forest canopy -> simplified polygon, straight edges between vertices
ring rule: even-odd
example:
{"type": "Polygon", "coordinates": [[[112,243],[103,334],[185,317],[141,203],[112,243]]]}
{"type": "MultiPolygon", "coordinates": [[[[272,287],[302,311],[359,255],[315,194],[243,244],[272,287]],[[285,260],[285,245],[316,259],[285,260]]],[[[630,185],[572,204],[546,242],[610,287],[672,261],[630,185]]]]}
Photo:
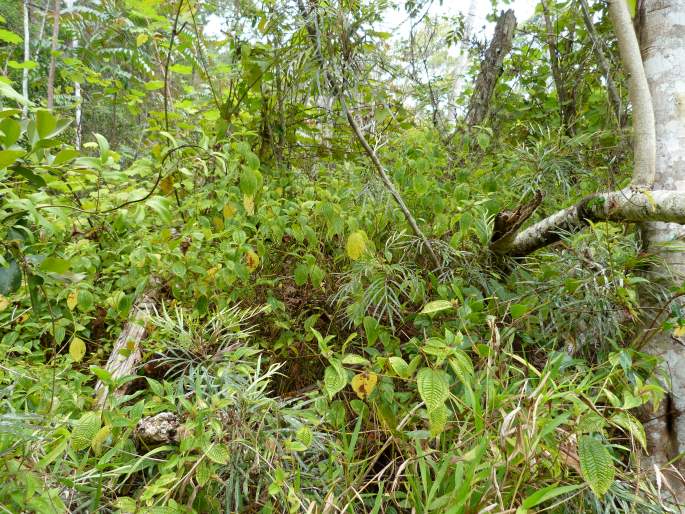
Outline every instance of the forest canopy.
{"type": "Polygon", "coordinates": [[[10,513],[418,513],[483,514],[678,512],[685,497],[685,420],[684,280],[685,166],[685,32],[685,1],[662,7],[656,0],[541,0],[523,16],[506,1],[371,0],[14,0],[0,5],[0,510],[10,513]]]}

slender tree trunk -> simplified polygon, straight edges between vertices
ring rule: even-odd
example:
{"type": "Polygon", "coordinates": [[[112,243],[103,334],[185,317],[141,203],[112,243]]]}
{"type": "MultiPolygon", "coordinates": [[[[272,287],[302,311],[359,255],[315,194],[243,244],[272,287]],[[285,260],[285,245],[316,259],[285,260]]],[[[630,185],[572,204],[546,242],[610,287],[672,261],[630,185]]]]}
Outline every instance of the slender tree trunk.
{"type": "MultiPolygon", "coordinates": [[[[31,59],[30,50],[30,9],[29,0],[23,0],[23,18],[24,40],[24,61],[25,65],[31,59]]],[[[22,94],[28,101],[29,97],[29,69],[25,67],[23,70],[22,79],[22,94]]],[[[22,118],[26,118],[28,113],[28,108],[26,105],[22,107],[22,118]]]]}
{"type": "Polygon", "coordinates": [[[559,50],[557,44],[557,35],[552,23],[551,14],[548,9],[546,1],[542,0],[541,2],[545,24],[548,51],[549,53],[551,69],[559,104],[559,110],[563,127],[568,135],[573,135],[574,131],[573,123],[573,119],[575,112],[575,107],[572,100],[561,72],[561,67],[559,61],[559,50]]]}
{"type": "Polygon", "coordinates": [[[622,108],[622,103],[620,95],[611,74],[611,69],[608,61],[602,49],[603,44],[596,31],[591,16],[587,0],[579,0],[584,22],[593,45],[593,50],[597,58],[598,63],[607,84],[608,95],[620,128],[624,128],[626,121],[626,115],[622,108]]]}
{"type": "Polygon", "coordinates": [[[56,54],[58,43],[61,0],[54,0],[53,17],[53,28],[51,44],[51,52],[47,85],[47,107],[51,110],[54,105],[54,89],[56,70],[56,54]]]}
{"type": "Polygon", "coordinates": [[[474,91],[470,99],[466,117],[468,127],[481,124],[489,114],[491,98],[498,80],[502,72],[502,64],[505,58],[512,48],[512,42],[516,26],[515,12],[511,9],[501,14],[497,22],[492,40],[487,50],[474,86],[474,91]]]}
{"type": "MultiPolygon", "coordinates": [[[[685,34],[682,20],[685,20],[685,1],[666,2],[651,0],[646,2],[641,36],[645,72],[651,94],[655,120],[656,138],[656,159],[654,188],[685,191],[685,78],[685,34]]],[[[645,427],[649,439],[652,462],[660,467],[685,451],[685,348],[682,341],[678,340],[668,333],[656,333],[647,349],[663,358],[672,383],[669,398],[662,403],[661,410],[645,427]]],[[[648,250],[662,258],[666,265],[655,266],[651,271],[652,280],[666,285],[681,284],[685,278],[685,252],[681,249],[685,239],[685,226],[673,223],[652,222],[642,225],[643,239],[648,250]],[[680,243],[680,248],[673,247],[673,243],[680,243]]],[[[671,484],[680,500],[685,500],[685,487],[677,477],[671,484]]],[[[682,473],[685,467],[681,461],[675,464],[682,473]]]]}

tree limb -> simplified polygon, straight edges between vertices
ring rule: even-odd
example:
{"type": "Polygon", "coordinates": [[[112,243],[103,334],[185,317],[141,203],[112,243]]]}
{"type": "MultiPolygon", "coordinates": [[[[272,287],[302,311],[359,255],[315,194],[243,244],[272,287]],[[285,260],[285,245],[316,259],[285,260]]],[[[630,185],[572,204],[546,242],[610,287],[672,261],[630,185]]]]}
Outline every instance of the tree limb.
{"type": "Polygon", "coordinates": [[[492,239],[490,247],[494,253],[515,256],[524,256],[560,240],[564,235],[577,232],[592,222],[610,221],[623,223],[655,221],[685,224],[685,192],[665,190],[651,191],[641,191],[632,189],[590,195],[574,205],[556,213],[535,224],[506,241],[504,237],[492,239]]]}

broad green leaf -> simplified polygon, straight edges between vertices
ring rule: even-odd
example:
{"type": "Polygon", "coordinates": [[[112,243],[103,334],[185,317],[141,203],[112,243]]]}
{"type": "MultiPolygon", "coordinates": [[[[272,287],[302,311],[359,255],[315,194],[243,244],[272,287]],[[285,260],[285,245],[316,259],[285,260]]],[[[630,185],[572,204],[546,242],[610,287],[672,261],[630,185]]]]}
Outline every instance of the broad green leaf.
{"type": "Polygon", "coordinates": [[[440,407],[447,399],[449,395],[449,386],[447,376],[445,372],[441,370],[437,370],[430,368],[421,368],[417,374],[417,385],[419,394],[426,405],[428,411],[430,412],[440,407]]]}
{"type": "Polygon", "coordinates": [[[27,70],[35,69],[38,65],[38,63],[32,60],[29,60],[24,62],[20,62],[13,60],[8,60],[8,67],[15,69],[29,69],[27,70]]]}
{"type": "Polygon", "coordinates": [[[78,337],[74,336],[71,341],[69,347],[69,353],[72,358],[74,362],[80,362],[83,358],[86,352],[86,347],[85,342],[78,337]]]}
{"type": "Polygon", "coordinates": [[[578,440],[578,452],[582,474],[594,493],[599,497],[603,496],[609,489],[613,483],[615,475],[615,467],[611,456],[607,448],[601,441],[590,435],[581,435],[578,440]]]}
{"type": "Polygon", "coordinates": [[[51,164],[54,166],[58,166],[65,163],[70,161],[80,156],[80,152],[74,149],[66,148],[67,149],[60,150],[55,157],[51,164]]]}
{"type": "Polygon", "coordinates": [[[46,257],[43,261],[40,266],[40,271],[50,272],[60,274],[64,274],[69,270],[70,266],[70,261],[64,259],[53,257],[46,257]]]}
{"type": "Polygon", "coordinates": [[[0,169],[3,169],[10,165],[14,163],[17,159],[25,154],[25,152],[21,150],[2,150],[0,153],[0,169]]]}
{"type": "Polygon", "coordinates": [[[258,170],[246,167],[243,168],[240,178],[240,189],[243,195],[254,197],[261,188],[263,184],[263,179],[261,174],[258,170]]]}
{"type": "Polygon", "coordinates": [[[2,41],[13,44],[19,44],[23,41],[22,37],[15,33],[5,29],[0,29],[0,41],[2,41]]]}
{"type": "Polygon", "coordinates": [[[369,360],[359,355],[355,354],[347,354],[342,358],[342,363],[348,365],[368,365],[370,364],[369,360]]]}
{"type": "Polygon", "coordinates": [[[444,403],[436,408],[428,411],[429,426],[430,428],[431,436],[435,437],[444,431],[445,427],[447,423],[449,411],[444,403]]]}
{"type": "Polygon", "coordinates": [[[517,319],[521,317],[526,314],[529,310],[528,306],[524,304],[512,304],[510,307],[510,311],[512,318],[517,319]]]}
{"type": "Polygon", "coordinates": [[[324,388],[330,399],[331,399],[347,385],[347,373],[339,360],[335,358],[331,358],[330,361],[331,365],[326,368],[324,372],[324,388]]]}
{"type": "Polygon", "coordinates": [[[4,118],[0,123],[0,132],[3,132],[0,135],[0,143],[6,148],[8,148],[16,142],[19,138],[21,134],[21,126],[19,122],[13,119],[9,118],[4,118]]]}
{"type": "Polygon", "coordinates": [[[22,274],[19,266],[15,259],[11,258],[6,258],[8,265],[4,267],[0,266],[0,294],[8,295],[16,291],[21,285],[22,274]]]}
{"type": "Polygon", "coordinates": [[[57,127],[57,120],[52,113],[44,109],[39,109],[36,114],[36,129],[40,138],[44,139],[49,137],[57,127]]]}
{"type": "Polygon", "coordinates": [[[99,412],[86,412],[81,417],[73,426],[71,437],[71,445],[74,450],[81,450],[90,447],[92,442],[95,438],[101,426],[101,421],[99,412]]]}
{"type": "Polygon", "coordinates": [[[110,147],[109,143],[105,137],[98,133],[92,133],[96,139],[99,148],[100,154],[100,159],[102,163],[106,163],[109,157],[110,151],[110,147]]]}
{"type": "Polygon", "coordinates": [[[230,456],[228,448],[222,444],[213,444],[205,451],[205,455],[213,462],[217,464],[224,465],[228,463],[230,456]]]}
{"type": "Polygon", "coordinates": [[[406,361],[402,357],[394,356],[389,358],[390,365],[397,375],[402,378],[409,378],[410,375],[409,370],[409,366],[406,361]]]}
{"type": "Polygon", "coordinates": [[[89,291],[84,289],[80,289],[77,295],[77,304],[79,308],[83,311],[88,311],[93,307],[94,303],[94,299],[93,294],[89,291]]]}
{"type": "Polygon", "coordinates": [[[28,105],[33,105],[30,101],[15,90],[8,84],[4,82],[0,81],[0,96],[8,98],[15,101],[21,105],[30,106],[28,105]]]}
{"type": "Polygon", "coordinates": [[[154,80],[147,82],[144,86],[144,88],[148,91],[152,91],[160,89],[164,87],[164,81],[160,80],[154,80]]]}
{"type": "Polygon", "coordinates": [[[102,445],[107,439],[110,435],[111,431],[111,427],[109,425],[105,425],[96,433],[91,442],[91,447],[96,455],[99,456],[102,452],[102,445]]]}
{"type": "Polygon", "coordinates": [[[174,64],[168,69],[171,71],[178,74],[185,75],[190,75],[192,72],[192,66],[179,64],[174,64]]]}
{"type": "Polygon", "coordinates": [[[420,313],[423,314],[432,314],[454,308],[454,304],[450,301],[446,300],[437,300],[427,303],[423,308],[420,313]]]}

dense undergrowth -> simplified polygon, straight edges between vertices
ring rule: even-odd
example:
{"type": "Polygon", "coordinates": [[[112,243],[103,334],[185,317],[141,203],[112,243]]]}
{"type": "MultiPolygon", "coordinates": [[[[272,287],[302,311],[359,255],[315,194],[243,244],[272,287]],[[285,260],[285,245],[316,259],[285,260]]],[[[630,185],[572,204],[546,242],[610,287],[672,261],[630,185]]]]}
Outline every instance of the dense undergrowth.
{"type": "MultiPolygon", "coordinates": [[[[0,505],[5,512],[225,512],[486,513],[665,512],[658,490],[640,469],[646,434],[634,410],[662,397],[657,360],[640,352],[637,294],[646,260],[634,233],[604,223],[516,263],[492,255],[488,248],[495,214],[540,188],[548,193],[537,217],[624,179],[623,138],[601,126],[600,101],[589,93],[587,123],[575,136],[526,118],[525,99],[501,94],[499,126],[454,131],[448,144],[435,127],[406,111],[396,114],[392,136],[379,153],[443,264],[436,270],[350,134],[338,126],[338,139],[311,152],[303,149],[321,134],[304,121],[288,134],[282,147],[259,131],[272,104],[257,90],[230,122],[190,85],[174,102],[176,131],[163,130],[163,111],[153,112],[140,149],[112,147],[101,134],[87,135],[83,150],[73,149],[71,119],[32,105],[27,120],[21,120],[21,99],[8,83],[0,82],[0,224],[2,253],[0,273],[0,505]],[[157,305],[144,322],[143,363],[132,377],[116,378],[104,368],[113,345],[143,294],[155,289],[157,305]],[[173,439],[145,448],[135,436],[141,418],[171,412],[181,422],[173,439]],[[112,390],[102,406],[95,401],[97,380],[112,390]]],[[[247,76],[255,64],[242,57],[247,76]]]]}

